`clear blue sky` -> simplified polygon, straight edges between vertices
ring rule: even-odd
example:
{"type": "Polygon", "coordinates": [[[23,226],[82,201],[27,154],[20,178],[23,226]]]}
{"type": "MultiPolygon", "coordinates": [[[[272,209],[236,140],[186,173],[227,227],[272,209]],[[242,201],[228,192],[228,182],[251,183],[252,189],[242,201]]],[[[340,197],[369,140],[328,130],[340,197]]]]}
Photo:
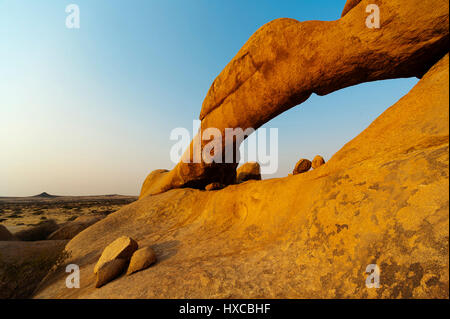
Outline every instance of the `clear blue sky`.
{"type": "MultiPolygon", "coordinates": [[[[170,131],[176,127],[192,128],[192,120],[198,118],[202,102],[213,80],[251,35],[262,25],[276,18],[288,17],[300,20],[334,20],[340,17],[345,0],[292,1],[258,0],[137,0],[133,1],[117,0],[42,0],[38,1],[16,0],[1,0],[0,5],[0,196],[29,196],[45,191],[54,194],[80,195],[95,194],[138,194],[143,180],[150,171],[159,168],[173,168],[168,154],[174,142],[169,140],[170,131]],[[77,30],[65,28],[65,6],[71,3],[79,4],[81,28],[77,30]]],[[[264,126],[279,128],[280,150],[280,165],[275,177],[288,175],[300,157],[309,158],[321,153],[327,160],[340,148],[365,128],[382,112],[410,90],[418,79],[400,79],[365,84],[345,89],[323,97],[313,96],[305,103],[284,113],[264,126]]]]}

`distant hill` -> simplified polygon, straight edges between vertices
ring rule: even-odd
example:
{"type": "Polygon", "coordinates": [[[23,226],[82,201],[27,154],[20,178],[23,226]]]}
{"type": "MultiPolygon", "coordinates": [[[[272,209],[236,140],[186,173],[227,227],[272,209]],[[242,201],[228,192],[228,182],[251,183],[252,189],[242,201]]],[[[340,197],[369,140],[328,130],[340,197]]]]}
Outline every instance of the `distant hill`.
{"type": "Polygon", "coordinates": [[[58,196],[54,195],[51,195],[46,192],[44,192],[37,195],[31,197],[40,198],[53,198],[58,196]]]}

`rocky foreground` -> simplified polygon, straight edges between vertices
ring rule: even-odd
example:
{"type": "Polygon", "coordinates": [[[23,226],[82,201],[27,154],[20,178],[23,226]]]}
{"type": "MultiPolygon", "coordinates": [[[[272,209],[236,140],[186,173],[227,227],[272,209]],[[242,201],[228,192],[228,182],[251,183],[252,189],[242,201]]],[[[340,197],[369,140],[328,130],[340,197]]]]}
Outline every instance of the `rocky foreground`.
{"type": "Polygon", "coordinates": [[[228,185],[236,176],[223,177],[236,167],[195,166],[179,164],[173,171],[157,170],[147,177],[139,200],[110,215],[81,232],[67,244],[64,264],[75,263],[81,268],[81,288],[67,289],[64,267],[52,270],[34,294],[34,298],[449,298],[449,107],[448,2],[441,0],[396,0],[388,1],[349,0],[341,20],[330,22],[298,22],[288,19],[277,20],[260,28],[214,82],[201,110],[202,128],[215,125],[219,127],[260,124],[304,100],[312,93],[325,94],[343,87],[366,81],[407,76],[422,78],[413,89],[325,163],[311,170],[298,166],[289,177],[266,180],[249,180],[239,184],[228,185]],[[157,263],[126,276],[114,273],[115,280],[107,282],[97,272],[108,262],[126,270],[121,251],[114,251],[119,237],[119,242],[137,242],[132,248],[150,247],[157,263]],[[376,2],[384,11],[380,31],[365,28],[366,5],[376,2]],[[380,270],[380,288],[366,288],[366,266],[376,263],[380,270]],[[178,187],[193,186],[200,189],[178,187]]]}
{"type": "Polygon", "coordinates": [[[39,283],[53,267],[63,263],[67,255],[63,250],[68,241],[82,231],[123,206],[136,200],[138,197],[115,195],[93,196],[58,196],[50,195],[45,192],[36,196],[24,197],[0,197],[0,299],[9,298],[29,298],[39,283]]]}

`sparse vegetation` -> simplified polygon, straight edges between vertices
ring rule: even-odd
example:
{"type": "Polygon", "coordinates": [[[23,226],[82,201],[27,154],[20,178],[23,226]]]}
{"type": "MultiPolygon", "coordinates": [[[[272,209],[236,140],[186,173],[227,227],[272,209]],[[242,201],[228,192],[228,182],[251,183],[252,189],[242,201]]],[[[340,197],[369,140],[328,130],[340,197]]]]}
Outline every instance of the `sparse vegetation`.
{"type": "MultiPolygon", "coordinates": [[[[115,196],[60,197],[44,197],[14,198],[0,198],[0,221],[4,225],[11,228],[13,232],[23,234],[22,231],[28,232],[33,227],[44,221],[53,220],[58,224],[72,221],[79,216],[97,214],[105,216],[120,209],[124,205],[128,204],[138,199],[135,197],[129,197],[114,195],[115,196]]],[[[44,239],[41,235],[37,235],[37,238],[44,239]]],[[[28,240],[36,240],[34,239],[25,239],[28,240]]]]}
{"type": "MultiPolygon", "coordinates": [[[[62,251],[64,246],[51,248],[51,241],[46,239],[59,228],[62,223],[70,222],[81,216],[89,216],[93,214],[108,214],[119,209],[124,205],[135,201],[137,197],[127,197],[117,196],[117,198],[98,196],[93,198],[89,197],[61,197],[5,198],[0,198],[0,223],[11,228],[17,240],[26,241],[45,241],[50,244],[48,249],[39,249],[31,256],[24,256],[18,244],[17,260],[3,259],[0,252],[0,299],[7,298],[30,298],[44,277],[51,272],[61,270],[65,260],[69,257],[66,251],[62,251]]],[[[26,243],[32,245],[34,243],[26,243]]]]}

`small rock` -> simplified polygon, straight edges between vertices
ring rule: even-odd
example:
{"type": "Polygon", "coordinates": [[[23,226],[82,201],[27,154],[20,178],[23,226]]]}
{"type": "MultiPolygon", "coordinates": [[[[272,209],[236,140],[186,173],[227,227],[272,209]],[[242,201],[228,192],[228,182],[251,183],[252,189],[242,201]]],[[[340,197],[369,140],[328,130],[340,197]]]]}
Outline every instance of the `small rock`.
{"type": "Polygon", "coordinates": [[[312,162],[312,165],[311,165],[313,169],[315,169],[325,164],[325,161],[322,156],[318,155],[316,156],[315,156],[312,162]]]}
{"type": "Polygon", "coordinates": [[[129,275],[133,273],[147,268],[151,265],[156,262],[156,255],[154,251],[151,247],[145,247],[138,250],[132,255],[130,263],[127,271],[127,275],[129,275]]]}
{"type": "Polygon", "coordinates": [[[118,238],[106,247],[103,251],[94,269],[94,274],[106,263],[113,260],[118,259],[123,259],[127,262],[138,248],[138,245],[136,241],[131,238],[127,236],[123,236],[118,238]]]}
{"type": "Polygon", "coordinates": [[[297,163],[292,173],[294,175],[300,174],[308,171],[311,167],[312,163],[307,159],[300,159],[297,163]]]}
{"type": "Polygon", "coordinates": [[[96,273],[96,278],[95,287],[98,288],[118,277],[122,274],[127,264],[127,260],[119,258],[117,259],[110,260],[102,264],[98,269],[96,273]]]}
{"type": "Polygon", "coordinates": [[[210,191],[223,189],[225,186],[225,185],[221,183],[214,182],[212,183],[207,185],[205,188],[206,191],[210,191]]]}
{"type": "Polygon", "coordinates": [[[247,162],[237,169],[236,174],[236,183],[241,183],[250,180],[261,180],[260,166],[259,163],[255,162],[247,162]]]}

